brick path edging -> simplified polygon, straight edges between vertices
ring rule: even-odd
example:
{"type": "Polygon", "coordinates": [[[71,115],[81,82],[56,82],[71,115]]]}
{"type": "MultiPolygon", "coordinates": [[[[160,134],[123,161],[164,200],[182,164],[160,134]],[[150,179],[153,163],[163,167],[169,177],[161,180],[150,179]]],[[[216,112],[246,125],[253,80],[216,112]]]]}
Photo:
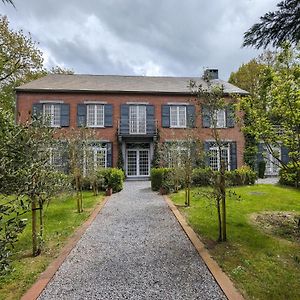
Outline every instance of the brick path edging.
{"type": "Polygon", "coordinates": [[[58,257],[53,261],[39,277],[36,281],[25,293],[21,298],[21,300],[36,300],[39,296],[65,260],[71,251],[91,224],[101,210],[104,206],[109,198],[110,197],[105,197],[101,203],[97,204],[95,208],[89,217],[74,233],[68,240],[67,244],[62,248],[60,253],[58,257]]]}
{"type": "Polygon", "coordinates": [[[228,276],[224,273],[214,259],[210,255],[208,251],[200,240],[197,235],[194,231],[187,223],[185,219],[174,204],[169,198],[168,196],[164,195],[164,198],[168,205],[170,209],[173,213],[181,226],[192,243],[201,257],[211,273],[222,290],[226,296],[230,300],[244,300],[243,296],[239,293],[228,276]]]}

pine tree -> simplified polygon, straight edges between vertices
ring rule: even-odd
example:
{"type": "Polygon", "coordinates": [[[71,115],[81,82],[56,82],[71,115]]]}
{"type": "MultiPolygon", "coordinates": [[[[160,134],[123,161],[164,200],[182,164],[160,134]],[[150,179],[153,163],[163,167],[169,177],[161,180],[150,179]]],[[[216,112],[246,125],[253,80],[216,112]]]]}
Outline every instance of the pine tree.
{"type": "Polygon", "coordinates": [[[274,47],[279,47],[283,42],[288,41],[293,44],[297,44],[300,39],[300,0],[285,0],[277,4],[278,10],[274,12],[269,12],[260,18],[260,22],[253,25],[249,30],[244,33],[244,39],[243,46],[253,46],[258,49],[263,47],[265,49],[268,45],[272,45],[274,47]]]}

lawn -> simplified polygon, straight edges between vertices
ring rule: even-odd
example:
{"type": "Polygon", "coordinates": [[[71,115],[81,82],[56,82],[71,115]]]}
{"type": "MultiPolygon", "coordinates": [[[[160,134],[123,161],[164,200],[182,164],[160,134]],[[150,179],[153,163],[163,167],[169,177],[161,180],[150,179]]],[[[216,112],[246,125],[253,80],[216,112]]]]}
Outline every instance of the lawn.
{"type": "Polygon", "coordinates": [[[50,202],[49,206],[45,208],[45,224],[44,249],[42,255],[34,258],[31,255],[31,234],[30,213],[26,216],[29,222],[20,236],[15,248],[15,252],[13,258],[13,265],[14,271],[4,277],[0,277],[0,300],[6,300],[19,299],[22,295],[35,281],[38,277],[40,273],[44,271],[49,264],[59,255],[60,250],[66,242],[68,237],[88,218],[96,204],[100,202],[104,199],[104,195],[93,196],[92,192],[84,192],[83,206],[85,211],[79,215],[76,211],[76,202],[73,195],[65,195],[55,199],[50,202]]]}
{"type": "Polygon", "coordinates": [[[240,201],[236,198],[228,199],[227,204],[227,217],[228,241],[224,243],[215,243],[218,235],[216,209],[210,200],[204,198],[197,193],[200,189],[193,189],[193,197],[189,208],[183,207],[184,201],[184,191],[170,195],[172,199],[186,217],[188,222],[199,235],[211,254],[222,268],[229,276],[247,299],[300,299],[300,245],[299,240],[294,240],[281,234],[274,234],[252,221],[255,214],[262,212],[278,212],[282,211],[289,212],[294,215],[300,215],[300,191],[295,189],[268,185],[257,185],[253,186],[239,187],[232,189],[241,197],[240,201]]]}

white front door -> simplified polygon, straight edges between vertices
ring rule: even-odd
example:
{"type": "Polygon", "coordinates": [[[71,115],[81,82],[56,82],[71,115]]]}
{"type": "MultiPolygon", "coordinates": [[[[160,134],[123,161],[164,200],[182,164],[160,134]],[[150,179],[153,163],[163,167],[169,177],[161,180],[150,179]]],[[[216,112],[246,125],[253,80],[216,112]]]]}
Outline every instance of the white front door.
{"type": "Polygon", "coordinates": [[[126,173],[128,177],[147,176],[149,176],[150,163],[149,154],[149,150],[147,149],[129,149],[127,150],[126,165],[126,173]]]}

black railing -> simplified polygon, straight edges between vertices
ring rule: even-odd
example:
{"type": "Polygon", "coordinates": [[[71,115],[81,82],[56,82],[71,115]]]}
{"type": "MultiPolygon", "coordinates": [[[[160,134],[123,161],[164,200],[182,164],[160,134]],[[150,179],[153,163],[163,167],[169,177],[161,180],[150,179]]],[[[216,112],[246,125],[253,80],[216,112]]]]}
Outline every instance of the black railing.
{"type": "Polygon", "coordinates": [[[129,119],[130,118],[123,119],[119,120],[118,121],[118,135],[121,136],[138,136],[136,135],[143,136],[156,136],[157,134],[157,120],[153,119],[147,119],[146,122],[135,122],[129,119]]]}

